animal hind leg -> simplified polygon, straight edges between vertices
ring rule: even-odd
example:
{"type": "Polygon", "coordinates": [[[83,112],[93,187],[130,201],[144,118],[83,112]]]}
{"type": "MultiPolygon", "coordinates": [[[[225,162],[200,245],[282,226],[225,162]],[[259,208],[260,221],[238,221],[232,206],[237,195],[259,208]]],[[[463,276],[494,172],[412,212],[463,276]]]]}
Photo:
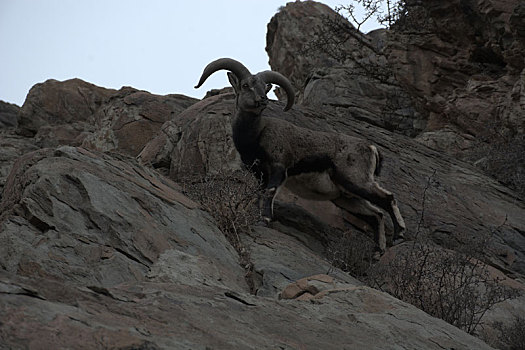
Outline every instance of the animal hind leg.
{"type": "Polygon", "coordinates": [[[261,206],[263,219],[268,223],[272,220],[273,216],[273,206],[275,197],[278,193],[279,188],[281,187],[284,182],[286,178],[286,171],[284,167],[277,165],[272,167],[269,173],[268,180],[263,192],[262,198],[262,202],[261,206]]]}
{"type": "MultiPolygon", "coordinates": [[[[335,205],[352,214],[363,217],[370,218],[370,220],[364,220],[374,222],[372,229],[373,231],[375,247],[376,251],[381,255],[386,251],[386,241],[384,219],[383,211],[362,198],[356,197],[341,197],[332,201],[335,205]]],[[[359,225],[362,230],[366,231],[367,224],[363,225],[359,225]]]]}
{"type": "Polygon", "coordinates": [[[404,238],[404,234],[406,227],[404,220],[397,205],[397,202],[392,192],[382,188],[377,182],[373,181],[368,184],[368,189],[372,194],[372,196],[378,197],[377,203],[371,202],[376,204],[388,212],[392,220],[394,227],[394,231],[393,242],[404,238]]]}
{"type": "Polygon", "coordinates": [[[357,194],[359,196],[367,200],[372,204],[386,211],[391,217],[394,227],[394,234],[393,241],[404,238],[404,232],[406,228],[403,217],[402,217],[393,194],[389,191],[381,187],[378,183],[373,180],[365,182],[357,186],[358,181],[351,181],[340,175],[336,181],[348,192],[357,194]]]}

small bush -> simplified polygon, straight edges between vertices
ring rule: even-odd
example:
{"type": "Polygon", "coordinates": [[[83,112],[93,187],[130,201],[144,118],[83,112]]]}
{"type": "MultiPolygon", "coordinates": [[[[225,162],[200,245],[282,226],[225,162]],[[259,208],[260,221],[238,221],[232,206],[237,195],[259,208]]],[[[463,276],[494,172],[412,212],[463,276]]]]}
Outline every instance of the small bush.
{"type": "Polygon", "coordinates": [[[241,244],[239,234],[242,232],[249,232],[251,226],[261,220],[261,213],[258,204],[258,199],[262,188],[259,182],[248,170],[237,170],[232,172],[222,171],[214,174],[210,174],[203,176],[195,176],[187,177],[181,181],[184,193],[201,204],[204,210],[211,214],[216,221],[219,228],[225,235],[233,246],[237,249],[241,244]]]}
{"type": "Polygon", "coordinates": [[[493,134],[485,138],[486,143],[481,143],[476,153],[482,159],[476,163],[485,173],[493,177],[505,185],[515,190],[521,198],[525,198],[525,134],[499,127],[494,129],[493,134]]]}
{"type": "Polygon", "coordinates": [[[342,233],[340,237],[329,244],[326,251],[326,255],[331,265],[351,274],[351,275],[356,277],[364,275],[371,266],[373,262],[375,244],[373,240],[362,232],[356,231],[347,231],[342,233]]]}
{"type": "MultiPolygon", "coordinates": [[[[430,242],[421,239],[416,242],[405,244],[389,262],[375,267],[369,271],[369,284],[389,293],[399,299],[412,304],[431,315],[442,319],[468,333],[472,334],[481,323],[486,312],[494,305],[516,295],[512,291],[500,284],[498,279],[490,276],[485,264],[474,257],[479,255],[478,251],[465,249],[461,252],[444,249],[430,242]]],[[[467,247],[480,247],[480,244],[472,244],[467,247]]]]}
{"type": "Polygon", "coordinates": [[[525,350],[525,318],[521,317],[515,317],[514,322],[508,325],[504,325],[501,323],[494,324],[494,328],[498,330],[500,334],[498,339],[504,346],[504,348],[511,350],[525,350]]]}
{"type": "Polygon", "coordinates": [[[258,200],[262,192],[261,184],[250,171],[243,169],[234,171],[228,171],[222,170],[214,174],[187,176],[180,181],[184,194],[201,204],[203,209],[207,211],[215,220],[219,228],[239,255],[240,264],[246,271],[246,281],[253,292],[254,287],[252,278],[253,268],[248,250],[241,241],[240,233],[250,233],[251,227],[263,219],[258,204],[258,200]]]}

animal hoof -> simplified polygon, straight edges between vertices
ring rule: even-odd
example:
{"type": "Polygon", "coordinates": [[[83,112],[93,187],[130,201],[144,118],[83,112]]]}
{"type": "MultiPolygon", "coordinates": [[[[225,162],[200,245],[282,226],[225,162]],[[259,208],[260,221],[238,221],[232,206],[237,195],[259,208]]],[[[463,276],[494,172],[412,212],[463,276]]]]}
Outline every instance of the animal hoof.
{"type": "Polygon", "coordinates": [[[378,251],[375,251],[372,257],[373,261],[377,261],[375,262],[379,261],[382,255],[382,253],[378,251]]]}
{"type": "Polygon", "coordinates": [[[402,243],[405,242],[405,238],[402,236],[399,237],[395,240],[393,241],[392,245],[394,246],[402,243]]]}
{"type": "Polygon", "coordinates": [[[255,224],[258,226],[268,227],[270,225],[271,219],[264,217],[255,224]]]}

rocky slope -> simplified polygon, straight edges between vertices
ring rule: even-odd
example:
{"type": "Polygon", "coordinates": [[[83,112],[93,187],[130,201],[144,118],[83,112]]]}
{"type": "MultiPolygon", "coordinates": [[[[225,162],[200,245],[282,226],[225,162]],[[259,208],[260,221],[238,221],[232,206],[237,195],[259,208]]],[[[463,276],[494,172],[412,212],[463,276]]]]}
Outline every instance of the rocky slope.
{"type": "MultiPolygon", "coordinates": [[[[473,346],[481,349],[490,347],[455,328],[385,294],[368,288],[340,271],[312,277],[307,281],[320,293],[312,301],[278,300],[278,296],[289,284],[306,276],[325,273],[332,269],[324,259],[293,237],[271,229],[258,228],[246,238],[256,271],[261,275],[258,296],[251,295],[244,280],[245,271],[238,263],[236,253],[206,213],[199,210],[196,203],[181,195],[173,182],[125,156],[105,154],[79,147],[61,146],[27,153],[15,162],[4,190],[1,205],[2,221],[0,257],[0,305],[2,317],[0,332],[3,348],[46,348],[50,347],[147,349],[168,348],[341,348],[348,346],[375,348],[430,348],[452,347],[467,349],[473,346]]],[[[288,293],[284,297],[293,298],[297,295],[288,293]]]]}
{"type": "MultiPolygon", "coordinates": [[[[1,322],[0,333],[3,348],[47,348],[52,347],[146,349],[169,348],[314,348],[339,349],[344,347],[393,348],[489,348],[485,344],[455,328],[385,294],[366,287],[342,272],[311,277],[308,282],[320,293],[312,301],[278,300],[278,293],[291,283],[304,277],[330,271],[329,264],[295,238],[271,229],[257,228],[248,239],[255,269],[262,275],[258,296],[251,295],[244,280],[245,271],[238,263],[236,253],[207,214],[199,210],[194,202],[181,195],[174,183],[126,157],[104,154],[69,145],[27,153],[16,161],[6,184],[1,204],[2,211],[0,293],[1,322]]],[[[295,294],[288,292],[284,297],[295,298],[295,294]]]]}
{"type": "MultiPolygon", "coordinates": [[[[230,123],[235,99],[230,89],[211,92],[202,102],[180,95],[158,96],[126,87],[116,92],[75,79],[63,82],[47,81],[32,88],[22,108],[1,104],[0,145],[0,318],[0,349],[84,348],[155,349],[342,349],[346,348],[389,349],[490,349],[489,345],[448,324],[365,284],[331,265],[327,248],[338,242],[341,230],[353,230],[351,214],[343,213],[329,203],[305,201],[283,191],[276,206],[276,221],[269,227],[256,226],[239,237],[250,256],[248,265],[219,229],[212,216],[183,194],[177,180],[240,168],[240,159],[232,144],[230,123]]],[[[445,96],[446,82],[432,83],[428,95],[399,76],[428,73],[420,65],[408,65],[391,50],[386,56],[378,47],[396,47],[383,31],[361,38],[369,43],[366,53],[358,53],[356,59],[368,59],[386,65],[388,59],[413,72],[403,73],[380,84],[327,57],[317,56],[316,61],[296,54],[301,64],[295,65],[288,58],[298,51],[305,17],[312,23],[322,23],[320,16],[333,13],[326,6],[312,2],[293,2],[282,9],[269,23],[268,49],[272,66],[290,76],[299,89],[301,104],[284,114],[281,102],[272,102],[264,113],[312,129],[358,135],[377,145],[385,156],[380,183],[395,193],[411,237],[420,230],[445,249],[460,249],[477,237],[490,233],[494,234],[484,258],[492,272],[514,290],[525,290],[525,203],[515,193],[462,160],[449,156],[454,151],[429,148],[422,135],[446,129],[430,129],[430,118],[421,100],[439,91],[447,105],[457,89],[445,96]],[[387,103],[392,96],[398,98],[393,110],[387,103]]],[[[506,82],[516,78],[521,66],[514,52],[523,34],[512,6],[491,10],[497,2],[480,2],[473,8],[492,19],[491,24],[479,29],[493,44],[503,35],[506,39],[501,56],[507,61],[506,82]]],[[[487,316],[487,322],[507,322],[525,312],[524,296],[498,304],[487,316]]],[[[507,116],[516,112],[523,92],[518,87],[516,97],[496,101],[507,116]]],[[[408,45],[410,57],[429,45],[408,45]]],[[[447,11],[454,16],[462,16],[456,11],[447,11]]]]}

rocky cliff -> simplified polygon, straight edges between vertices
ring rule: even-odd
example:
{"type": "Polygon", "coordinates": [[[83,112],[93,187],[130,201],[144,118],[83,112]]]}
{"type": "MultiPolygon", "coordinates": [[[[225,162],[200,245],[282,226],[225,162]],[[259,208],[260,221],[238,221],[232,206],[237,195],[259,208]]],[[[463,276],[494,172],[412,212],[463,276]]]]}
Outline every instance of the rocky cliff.
{"type": "MultiPolygon", "coordinates": [[[[407,133],[419,134],[420,141],[433,148],[455,154],[472,144],[472,140],[494,126],[498,122],[502,122],[506,127],[523,131],[524,89],[525,60],[522,53],[525,49],[523,22],[525,7],[518,1],[430,1],[414,5],[413,13],[389,31],[378,30],[365,35],[354,33],[345,36],[341,31],[323,32],[318,28],[337,19],[344,21],[327,6],[305,2],[290,3],[272,19],[268,26],[267,50],[272,68],[290,76],[303,97],[303,104],[327,108],[339,114],[351,115],[356,118],[365,118],[368,111],[374,110],[382,118],[391,118],[404,107],[405,118],[413,121],[388,122],[391,129],[407,133]],[[329,34],[337,37],[332,40],[341,44],[335,47],[311,45],[313,37],[329,34]],[[393,100],[396,108],[382,111],[372,104],[384,104],[393,100]],[[373,67],[375,72],[361,70],[366,65],[373,67]],[[381,78],[379,71],[392,76],[381,78]],[[302,48],[305,55],[296,58],[302,48]],[[336,54],[328,49],[337,50],[336,54]]],[[[387,123],[376,116],[375,123],[387,123]]]]}
{"type": "MultiPolygon", "coordinates": [[[[235,98],[230,89],[211,92],[201,101],[179,95],[159,96],[127,87],[112,91],[77,79],[61,82],[51,80],[33,87],[22,107],[0,104],[0,316],[0,348],[239,349],[424,349],[488,349],[492,347],[447,323],[368,285],[336,267],[329,250],[340,243],[341,232],[358,232],[349,216],[329,203],[306,201],[286,192],[280,194],[276,208],[277,221],[268,227],[256,226],[239,234],[240,247],[227,239],[213,215],[184,194],[181,181],[240,168],[240,159],[232,144],[230,124],[235,98]]],[[[362,137],[377,145],[385,157],[379,182],[395,193],[411,239],[423,233],[440,249],[461,251],[478,237],[491,236],[482,257],[484,266],[502,284],[516,291],[509,300],[495,305],[484,320],[488,330],[494,321],[506,323],[525,312],[525,302],[519,291],[525,290],[525,204],[518,193],[479,171],[448,140],[450,135],[468,146],[480,136],[446,112],[460,108],[477,121],[489,123],[499,118],[518,128],[523,122],[523,58],[518,54],[523,46],[522,7],[512,1],[441,2],[429,2],[425,12],[442,30],[423,35],[382,31],[350,38],[342,49],[355,52],[353,59],[338,61],[321,53],[300,55],[302,45],[326,17],[339,18],[328,7],[311,1],[289,3],[269,22],[267,47],[272,67],[290,77],[298,89],[300,104],[282,113],[282,102],[272,101],[264,116],[281,118],[310,129],[336,132],[362,137]],[[358,71],[367,63],[388,68],[392,74],[381,80],[358,71]],[[467,104],[488,103],[495,108],[470,109],[467,104]],[[466,37],[453,36],[464,30],[466,37]]],[[[380,266],[404,246],[393,247],[375,266],[380,266]]],[[[488,339],[493,346],[505,346],[496,339],[488,339]]]]}

